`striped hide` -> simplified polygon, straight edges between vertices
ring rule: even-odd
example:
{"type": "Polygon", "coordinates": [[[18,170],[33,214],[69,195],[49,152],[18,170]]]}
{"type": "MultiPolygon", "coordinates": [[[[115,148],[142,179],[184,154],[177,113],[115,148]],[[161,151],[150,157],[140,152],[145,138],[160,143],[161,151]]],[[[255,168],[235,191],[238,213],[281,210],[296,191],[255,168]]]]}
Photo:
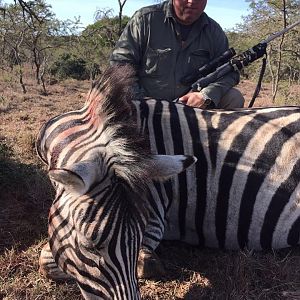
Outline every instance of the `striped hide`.
{"type": "Polygon", "coordinates": [[[162,238],[170,240],[180,240],[197,245],[230,249],[248,248],[253,249],[279,249],[299,244],[300,220],[300,160],[298,156],[300,149],[300,107],[288,107],[244,109],[230,111],[194,109],[183,105],[149,99],[134,102],[137,111],[138,127],[149,136],[152,153],[194,155],[198,162],[184,173],[164,184],[156,184],[152,190],[153,224],[145,234],[145,242],[150,249],[155,249],[162,238]]]}
{"type": "Polygon", "coordinates": [[[56,188],[56,196],[49,213],[49,242],[42,251],[40,262],[41,273],[53,278],[64,278],[66,274],[76,280],[85,299],[140,299],[136,273],[139,253],[150,253],[156,249],[162,239],[183,241],[195,245],[232,249],[277,249],[298,245],[300,228],[299,163],[300,137],[300,107],[287,107],[231,110],[202,110],[170,102],[151,99],[133,100],[131,95],[132,71],[129,67],[112,67],[103,74],[101,80],[95,83],[83,108],[77,111],[67,112],[48,121],[41,129],[37,139],[37,151],[42,160],[48,165],[50,178],[56,188]]]}

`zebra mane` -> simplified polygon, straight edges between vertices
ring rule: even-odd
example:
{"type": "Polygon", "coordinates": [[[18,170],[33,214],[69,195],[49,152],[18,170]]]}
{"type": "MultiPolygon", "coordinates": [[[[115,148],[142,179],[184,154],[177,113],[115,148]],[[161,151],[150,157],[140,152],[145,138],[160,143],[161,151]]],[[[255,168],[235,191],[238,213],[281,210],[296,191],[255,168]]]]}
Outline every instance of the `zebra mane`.
{"type": "Polygon", "coordinates": [[[104,71],[99,80],[95,81],[92,86],[92,88],[88,96],[87,103],[94,111],[98,115],[105,116],[106,120],[113,118],[117,120],[125,119],[132,114],[132,103],[133,97],[132,86],[134,79],[134,70],[131,66],[127,65],[123,65],[121,66],[113,66],[109,67],[104,71]]]}
{"type": "Polygon", "coordinates": [[[99,80],[94,83],[88,97],[86,104],[94,118],[98,118],[103,125],[104,130],[108,143],[106,148],[113,157],[113,167],[116,174],[132,186],[144,187],[149,177],[149,172],[151,172],[151,159],[149,143],[147,139],[139,133],[137,129],[136,118],[134,114],[133,97],[132,87],[134,79],[134,69],[127,65],[123,66],[113,66],[106,69],[99,80]]]}

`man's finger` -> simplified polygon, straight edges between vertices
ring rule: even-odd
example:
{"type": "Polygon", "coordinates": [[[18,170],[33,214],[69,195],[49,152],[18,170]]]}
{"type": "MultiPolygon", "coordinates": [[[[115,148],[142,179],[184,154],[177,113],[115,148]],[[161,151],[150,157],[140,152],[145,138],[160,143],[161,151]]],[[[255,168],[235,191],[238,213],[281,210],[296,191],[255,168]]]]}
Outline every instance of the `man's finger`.
{"type": "Polygon", "coordinates": [[[181,102],[186,103],[188,101],[188,97],[184,96],[180,97],[178,100],[181,102]]]}

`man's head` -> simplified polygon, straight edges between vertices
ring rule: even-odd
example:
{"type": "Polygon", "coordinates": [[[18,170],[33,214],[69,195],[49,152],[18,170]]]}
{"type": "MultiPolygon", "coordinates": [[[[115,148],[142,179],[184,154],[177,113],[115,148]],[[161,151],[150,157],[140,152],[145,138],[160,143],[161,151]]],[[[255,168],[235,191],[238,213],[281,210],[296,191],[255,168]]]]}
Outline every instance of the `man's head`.
{"type": "Polygon", "coordinates": [[[206,6],[207,2],[207,0],[173,0],[173,5],[175,13],[176,16],[179,22],[185,25],[189,25],[195,22],[200,16],[203,12],[206,6]]]}

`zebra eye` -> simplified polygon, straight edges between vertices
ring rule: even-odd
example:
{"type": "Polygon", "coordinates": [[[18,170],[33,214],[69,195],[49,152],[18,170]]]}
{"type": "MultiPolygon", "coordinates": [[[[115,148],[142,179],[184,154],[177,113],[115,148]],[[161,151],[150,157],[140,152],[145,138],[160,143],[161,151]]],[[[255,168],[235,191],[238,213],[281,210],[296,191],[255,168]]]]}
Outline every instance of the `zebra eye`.
{"type": "Polygon", "coordinates": [[[95,249],[99,251],[101,251],[105,249],[105,247],[103,246],[96,246],[95,249]]]}

